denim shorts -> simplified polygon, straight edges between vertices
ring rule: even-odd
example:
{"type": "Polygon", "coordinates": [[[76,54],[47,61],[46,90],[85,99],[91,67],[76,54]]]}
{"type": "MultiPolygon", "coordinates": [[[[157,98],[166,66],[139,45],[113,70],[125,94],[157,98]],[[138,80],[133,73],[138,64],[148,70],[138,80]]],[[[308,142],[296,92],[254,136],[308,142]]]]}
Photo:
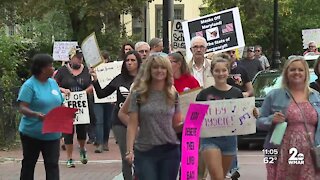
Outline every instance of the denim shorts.
{"type": "Polygon", "coordinates": [[[221,153],[224,155],[236,155],[237,149],[237,141],[236,136],[224,136],[220,137],[216,137],[202,138],[200,140],[200,151],[202,151],[210,149],[220,149],[221,153]]]}

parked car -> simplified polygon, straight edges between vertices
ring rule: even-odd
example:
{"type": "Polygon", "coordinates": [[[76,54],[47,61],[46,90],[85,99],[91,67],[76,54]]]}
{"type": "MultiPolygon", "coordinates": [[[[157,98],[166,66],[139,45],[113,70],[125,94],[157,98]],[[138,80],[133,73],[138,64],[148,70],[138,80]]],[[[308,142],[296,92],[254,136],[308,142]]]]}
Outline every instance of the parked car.
{"type": "MultiPolygon", "coordinates": [[[[281,87],[282,78],[281,73],[281,71],[277,70],[270,70],[268,71],[262,71],[257,74],[254,78],[252,83],[253,83],[254,92],[255,98],[255,106],[257,107],[261,107],[264,99],[267,94],[272,90],[281,87]]],[[[249,146],[250,143],[254,143],[263,144],[265,138],[268,132],[257,129],[256,133],[254,134],[246,135],[242,135],[238,136],[238,143],[239,147],[244,147],[249,146]]],[[[310,78],[309,82],[314,82],[317,78],[317,77],[312,69],[310,69],[310,78]]]]}

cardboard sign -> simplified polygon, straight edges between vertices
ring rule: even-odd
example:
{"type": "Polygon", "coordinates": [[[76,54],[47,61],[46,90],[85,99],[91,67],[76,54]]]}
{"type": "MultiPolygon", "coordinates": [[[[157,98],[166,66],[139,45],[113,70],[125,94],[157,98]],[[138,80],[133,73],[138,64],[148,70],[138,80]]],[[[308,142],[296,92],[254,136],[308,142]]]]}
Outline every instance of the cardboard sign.
{"type": "Polygon", "coordinates": [[[65,106],[71,108],[77,108],[78,110],[76,113],[73,124],[90,124],[89,107],[86,91],[80,91],[78,92],[71,92],[70,95],[65,97],[65,106]]]}
{"type": "Polygon", "coordinates": [[[196,98],[199,93],[202,89],[203,88],[195,88],[197,89],[193,89],[189,91],[181,93],[179,96],[179,102],[181,110],[183,117],[186,117],[187,111],[189,107],[190,104],[196,102],[196,98]]]}
{"type": "Polygon", "coordinates": [[[244,47],[245,45],[244,39],[240,17],[239,10],[238,7],[226,10],[216,13],[204,16],[193,20],[182,22],[185,41],[186,45],[187,55],[188,59],[192,57],[192,54],[190,50],[191,46],[191,39],[196,36],[201,36],[206,39],[208,44],[206,53],[214,52],[216,53],[226,51],[240,47],[244,47]]]}
{"type": "Polygon", "coordinates": [[[81,48],[83,53],[84,59],[88,67],[95,67],[99,65],[101,63],[103,63],[103,58],[101,55],[97,40],[94,32],[92,34],[85,38],[85,39],[82,43],[81,48]]]}
{"type": "Polygon", "coordinates": [[[171,39],[173,51],[184,50],[185,50],[185,41],[183,32],[182,25],[183,20],[174,20],[173,22],[172,33],[172,37],[171,39]]]}
{"type": "MultiPolygon", "coordinates": [[[[123,62],[121,61],[114,61],[116,62],[104,63],[103,63],[96,67],[95,69],[99,83],[101,87],[102,88],[106,87],[113,79],[121,73],[121,69],[123,62]]],[[[96,94],[96,92],[94,89],[94,101],[95,103],[99,103],[116,102],[117,100],[116,91],[109,96],[104,98],[99,99],[96,94]]]]}
{"type": "Polygon", "coordinates": [[[190,104],[186,117],[185,123],[184,123],[182,139],[181,174],[181,179],[184,180],[197,180],[198,176],[198,163],[199,141],[199,137],[201,125],[205,115],[208,109],[209,105],[199,104],[190,104]]]}
{"type": "Polygon", "coordinates": [[[54,42],[53,49],[53,59],[56,61],[69,61],[69,52],[72,47],[74,47],[78,46],[78,42],[74,41],[69,41],[71,42],[66,41],[62,41],[60,42],[54,42]]]}
{"type": "Polygon", "coordinates": [[[197,103],[210,105],[206,115],[203,122],[201,130],[201,137],[213,137],[226,136],[239,135],[252,134],[256,132],[256,119],[253,115],[253,110],[255,106],[255,97],[248,97],[250,98],[229,99],[225,100],[203,101],[198,101],[197,103]]]}

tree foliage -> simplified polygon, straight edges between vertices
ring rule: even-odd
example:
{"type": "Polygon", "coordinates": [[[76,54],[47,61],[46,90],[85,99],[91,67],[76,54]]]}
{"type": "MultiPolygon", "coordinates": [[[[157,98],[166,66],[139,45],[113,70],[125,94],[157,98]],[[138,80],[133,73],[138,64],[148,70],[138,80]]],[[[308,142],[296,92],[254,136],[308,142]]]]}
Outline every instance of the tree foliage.
{"type": "MultiPolygon", "coordinates": [[[[204,13],[205,14],[216,12],[234,7],[239,7],[242,25],[245,38],[246,45],[250,45],[261,44],[265,51],[270,58],[273,50],[273,28],[274,0],[226,0],[222,1],[218,0],[204,0],[204,2],[208,3],[208,7],[204,13]]],[[[282,56],[286,57],[292,54],[303,54],[302,37],[302,29],[311,29],[320,28],[320,23],[316,20],[320,18],[320,10],[316,5],[314,0],[306,0],[302,1],[290,0],[279,0],[279,32],[279,50],[282,56]]]]}
{"type": "Polygon", "coordinates": [[[17,93],[19,87],[21,83],[18,73],[19,69],[27,60],[27,52],[35,46],[25,39],[17,36],[6,36],[3,29],[0,29],[0,78],[0,115],[0,145],[5,145],[5,144],[14,140],[16,133],[16,124],[18,115],[16,107],[16,103],[17,93]]]}

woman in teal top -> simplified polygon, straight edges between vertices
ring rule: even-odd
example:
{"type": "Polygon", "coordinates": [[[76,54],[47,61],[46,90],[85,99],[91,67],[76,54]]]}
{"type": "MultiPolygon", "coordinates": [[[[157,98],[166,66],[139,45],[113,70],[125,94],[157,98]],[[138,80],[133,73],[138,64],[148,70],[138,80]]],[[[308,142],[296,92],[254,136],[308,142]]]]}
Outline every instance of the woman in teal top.
{"type": "Polygon", "coordinates": [[[54,72],[53,59],[51,56],[44,54],[38,54],[33,57],[33,63],[31,69],[32,75],[22,86],[19,92],[18,99],[20,111],[23,115],[20,122],[19,129],[23,151],[23,157],[20,178],[24,180],[34,179],[34,169],[41,150],[43,156],[46,173],[46,180],[59,180],[59,168],[58,164],[59,156],[59,148],[61,133],[54,133],[42,134],[43,120],[48,112],[57,107],[62,105],[64,99],[55,80],[51,78],[54,72]]]}

